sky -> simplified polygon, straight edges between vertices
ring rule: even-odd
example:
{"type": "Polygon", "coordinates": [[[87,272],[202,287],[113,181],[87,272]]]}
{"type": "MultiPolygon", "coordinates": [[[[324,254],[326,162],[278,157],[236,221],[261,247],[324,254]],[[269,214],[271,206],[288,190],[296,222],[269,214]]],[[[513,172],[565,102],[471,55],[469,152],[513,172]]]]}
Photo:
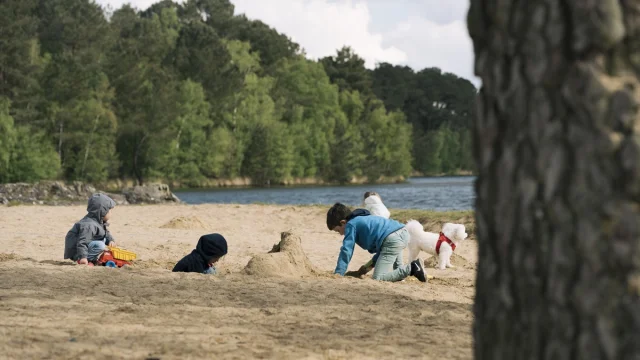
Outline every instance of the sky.
{"type": "MultiPolygon", "coordinates": [[[[466,15],[470,0],[230,0],[236,6],[236,14],[244,13],[247,17],[260,20],[290,37],[304,48],[308,57],[314,59],[334,55],[338,49],[346,45],[352,47],[356,53],[364,59],[368,68],[374,68],[376,63],[383,62],[409,66],[416,70],[433,66],[471,80],[478,87],[479,81],[473,74],[473,46],[466,27],[466,15]]],[[[126,2],[139,9],[146,9],[156,0],[96,0],[99,4],[117,9],[126,2]]]]}

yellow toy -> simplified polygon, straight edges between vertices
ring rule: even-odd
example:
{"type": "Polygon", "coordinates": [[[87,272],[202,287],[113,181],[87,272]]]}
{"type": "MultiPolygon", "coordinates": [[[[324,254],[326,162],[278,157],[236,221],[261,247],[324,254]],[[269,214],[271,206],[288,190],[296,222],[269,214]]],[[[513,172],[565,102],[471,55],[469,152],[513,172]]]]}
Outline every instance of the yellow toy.
{"type": "Polygon", "coordinates": [[[108,246],[108,250],[105,250],[99,258],[97,262],[98,265],[103,265],[109,267],[121,267],[127,265],[131,265],[131,261],[136,259],[137,255],[133,252],[125,250],[120,248],[108,246]]]}

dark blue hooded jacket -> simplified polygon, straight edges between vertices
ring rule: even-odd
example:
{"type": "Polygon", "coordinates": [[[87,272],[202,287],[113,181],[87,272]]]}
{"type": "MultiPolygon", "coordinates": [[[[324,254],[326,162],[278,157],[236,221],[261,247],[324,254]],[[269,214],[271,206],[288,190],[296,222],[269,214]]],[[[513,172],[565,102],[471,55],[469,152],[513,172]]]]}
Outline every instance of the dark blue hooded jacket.
{"type": "Polygon", "coordinates": [[[205,273],[211,268],[210,261],[214,258],[223,256],[227,254],[227,243],[225,238],[219,234],[215,233],[201,236],[194,250],[179,261],[172,270],[174,272],[190,272],[205,273]]]}

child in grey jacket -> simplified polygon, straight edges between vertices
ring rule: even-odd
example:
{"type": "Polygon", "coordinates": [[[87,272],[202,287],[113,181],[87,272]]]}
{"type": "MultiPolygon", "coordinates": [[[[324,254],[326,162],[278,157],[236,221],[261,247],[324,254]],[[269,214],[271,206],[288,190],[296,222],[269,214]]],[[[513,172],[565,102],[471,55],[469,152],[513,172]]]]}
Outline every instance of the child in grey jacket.
{"type": "Polygon", "coordinates": [[[92,264],[97,261],[107,245],[116,246],[115,242],[107,228],[111,213],[116,204],[111,198],[104,194],[96,193],[91,196],[88,201],[87,211],[87,215],[73,226],[68,232],[65,238],[65,245],[64,258],[73,260],[80,264],[92,264]]]}

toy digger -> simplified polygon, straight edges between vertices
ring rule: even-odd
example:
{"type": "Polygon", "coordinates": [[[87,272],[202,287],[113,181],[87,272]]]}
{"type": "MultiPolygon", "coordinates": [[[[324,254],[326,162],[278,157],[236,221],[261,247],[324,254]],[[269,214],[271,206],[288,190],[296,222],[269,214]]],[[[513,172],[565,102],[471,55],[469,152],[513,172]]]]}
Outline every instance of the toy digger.
{"type": "Polygon", "coordinates": [[[95,265],[116,268],[120,268],[127,265],[131,265],[133,260],[137,259],[137,255],[133,252],[122,249],[115,247],[108,246],[99,257],[95,264],[95,265]]]}

